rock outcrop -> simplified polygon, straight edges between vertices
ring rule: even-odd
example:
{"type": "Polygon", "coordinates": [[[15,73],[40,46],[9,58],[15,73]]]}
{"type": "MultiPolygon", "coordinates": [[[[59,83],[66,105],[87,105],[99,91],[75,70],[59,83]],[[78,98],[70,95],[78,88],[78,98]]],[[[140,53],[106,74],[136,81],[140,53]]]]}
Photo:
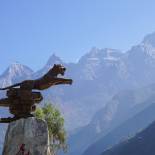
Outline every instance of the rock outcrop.
{"type": "Polygon", "coordinates": [[[22,154],[27,155],[51,155],[50,152],[49,146],[48,129],[46,122],[40,119],[38,119],[34,117],[29,117],[31,118],[22,119],[12,122],[9,125],[6,133],[3,151],[3,155],[18,155],[22,154]]]}

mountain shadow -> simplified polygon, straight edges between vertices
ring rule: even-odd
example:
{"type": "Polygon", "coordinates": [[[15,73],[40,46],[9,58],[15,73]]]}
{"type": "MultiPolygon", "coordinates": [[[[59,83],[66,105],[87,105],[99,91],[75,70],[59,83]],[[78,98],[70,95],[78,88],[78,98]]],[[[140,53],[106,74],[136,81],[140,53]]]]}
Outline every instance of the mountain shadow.
{"type": "Polygon", "coordinates": [[[108,150],[101,154],[102,155],[154,155],[155,153],[155,123],[154,121],[151,125],[141,132],[136,135],[135,137],[128,139],[125,141],[108,150]]]}
{"type": "MultiPolygon", "coordinates": [[[[155,102],[148,107],[131,118],[123,123],[118,127],[113,130],[105,136],[100,138],[97,142],[90,146],[88,148],[84,153],[83,155],[99,155],[106,150],[106,149],[111,147],[117,144],[127,138],[134,135],[135,133],[140,131],[141,130],[145,128],[155,120],[155,102]]],[[[128,154],[124,154],[122,155],[126,155],[128,154]]],[[[144,102],[143,104],[145,104],[144,102]]],[[[133,155],[132,153],[131,155],[133,155]]]]}

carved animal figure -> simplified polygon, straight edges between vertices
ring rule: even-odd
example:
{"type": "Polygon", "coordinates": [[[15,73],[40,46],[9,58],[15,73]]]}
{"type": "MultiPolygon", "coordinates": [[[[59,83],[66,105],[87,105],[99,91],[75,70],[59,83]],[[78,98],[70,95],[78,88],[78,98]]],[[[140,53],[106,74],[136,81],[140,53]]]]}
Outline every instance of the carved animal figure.
{"type": "Polygon", "coordinates": [[[31,90],[34,89],[39,90],[43,90],[55,85],[64,84],[72,84],[72,79],[68,79],[56,77],[60,74],[63,76],[64,76],[64,74],[66,70],[66,69],[63,65],[59,64],[54,64],[53,68],[50,69],[45,75],[38,79],[34,80],[26,80],[20,83],[15,84],[11,86],[3,88],[0,88],[0,90],[5,90],[10,89],[15,87],[19,87],[18,86],[22,89],[27,89],[31,90]]]}

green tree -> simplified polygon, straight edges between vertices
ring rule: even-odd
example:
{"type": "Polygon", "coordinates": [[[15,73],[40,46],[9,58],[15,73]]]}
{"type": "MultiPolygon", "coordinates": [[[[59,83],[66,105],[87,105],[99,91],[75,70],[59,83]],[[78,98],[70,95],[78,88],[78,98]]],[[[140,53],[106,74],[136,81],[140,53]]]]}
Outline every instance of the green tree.
{"type": "Polygon", "coordinates": [[[42,108],[37,108],[35,112],[35,116],[38,118],[45,120],[47,122],[49,133],[50,144],[51,148],[51,152],[54,154],[55,154],[59,151],[57,150],[63,149],[64,153],[65,152],[67,151],[66,136],[66,132],[64,128],[64,119],[59,110],[59,109],[50,103],[46,103],[42,108]]]}

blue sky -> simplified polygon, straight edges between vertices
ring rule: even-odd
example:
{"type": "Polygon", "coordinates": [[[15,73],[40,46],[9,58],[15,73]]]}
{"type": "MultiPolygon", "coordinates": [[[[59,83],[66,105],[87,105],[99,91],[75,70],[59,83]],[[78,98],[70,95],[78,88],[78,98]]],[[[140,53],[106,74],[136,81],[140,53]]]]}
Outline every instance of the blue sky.
{"type": "Polygon", "coordinates": [[[0,55],[1,53],[0,73],[4,71],[5,68],[13,62],[17,61],[29,66],[33,69],[36,70],[42,67],[46,62],[50,55],[54,53],[61,57],[64,61],[71,62],[75,62],[84,54],[90,50],[94,46],[101,48],[109,47],[119,49],[124,51],[128,50],[131,46],[140,42],[145,35],[155,31],[155,0],[0,0],[0,55]]]}

